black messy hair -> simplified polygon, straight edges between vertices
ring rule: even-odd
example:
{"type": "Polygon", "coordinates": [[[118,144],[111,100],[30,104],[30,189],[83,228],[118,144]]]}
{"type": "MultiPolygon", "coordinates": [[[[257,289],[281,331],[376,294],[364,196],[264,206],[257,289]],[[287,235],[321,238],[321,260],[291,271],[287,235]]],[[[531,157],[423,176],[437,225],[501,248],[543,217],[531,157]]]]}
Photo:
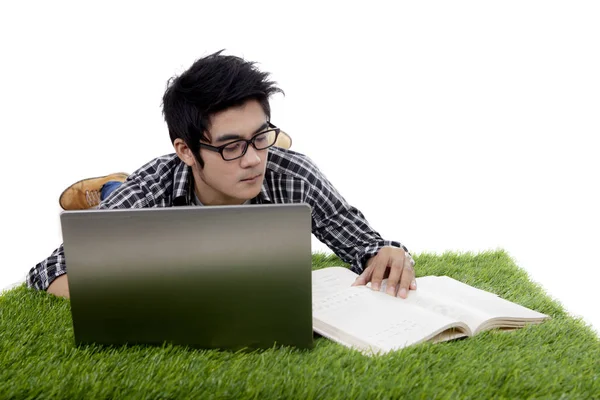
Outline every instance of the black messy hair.
{"type": "Polygon", "coordinates": [[[235,56],[220,55],[224,49],[195,61],[193,65],[179,76],[169,79],[163,98],[163,114],[173,143],[177,138],[181,138],[192,151],[201,167],[205,167],[199,153],[200,140],[210,141],[210,137],[205,134],[210,127],[210,118],[213,114],[228,108],[241,105],[247,101],[253,99],[258,101],[266,115],[270,119],[269,97],[276,93],[284,93],[273,81],[269,80],[269,73],[259,71],[254,62],[250,62],[235,56]]]}

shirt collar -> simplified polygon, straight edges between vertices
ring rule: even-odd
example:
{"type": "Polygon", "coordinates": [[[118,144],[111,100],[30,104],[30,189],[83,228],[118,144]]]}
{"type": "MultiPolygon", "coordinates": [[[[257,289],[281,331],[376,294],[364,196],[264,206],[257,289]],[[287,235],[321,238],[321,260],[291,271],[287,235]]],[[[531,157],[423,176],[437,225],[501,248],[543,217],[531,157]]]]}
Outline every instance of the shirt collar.
{"type": "MultiPolygon", "coordinates": [[[[257,197],[256,196],[257,202],[258,203],[272,203],[272,201],[269,195],[268,186],[266,177],[263,177],[263,182],[261,187],[261,191],[257,197]]],[[[266,173],[268,171],[265,171],[265,175],[266,173]]]]}
{"type": "Polygon", "coordinates": [[[191,204],[192,184],[192,179],[193,175],[190,167],[181,161],[175,169],[174,178],[173,193],[172,197],[174,206],[186,206],[191,204]]]}

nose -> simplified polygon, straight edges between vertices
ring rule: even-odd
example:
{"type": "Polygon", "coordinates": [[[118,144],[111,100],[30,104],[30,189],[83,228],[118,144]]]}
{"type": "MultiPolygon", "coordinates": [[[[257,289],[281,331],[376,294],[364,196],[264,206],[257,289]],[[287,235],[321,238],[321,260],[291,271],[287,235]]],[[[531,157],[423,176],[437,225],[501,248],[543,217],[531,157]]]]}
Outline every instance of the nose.
{"type": "Polygon", "coordinates": [[[245,168],[248,167],[252,167],[258,165],[261,161],[261,159],[258,150],[255,149],[253,145],[248,145],[247,151],[246,152],[242,158],[241,156],[241,166],[245,168]]]}

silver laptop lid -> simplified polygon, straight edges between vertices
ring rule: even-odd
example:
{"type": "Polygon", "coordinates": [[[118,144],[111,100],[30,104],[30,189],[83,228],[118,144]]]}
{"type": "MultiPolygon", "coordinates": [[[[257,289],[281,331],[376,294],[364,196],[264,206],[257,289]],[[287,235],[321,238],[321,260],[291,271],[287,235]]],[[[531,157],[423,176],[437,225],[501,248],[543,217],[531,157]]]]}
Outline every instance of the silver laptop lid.
{"type": "Polygon", "coordinates": [[[60,214],[71,300],[71,306],[76,343],[127,344],[158,344],[166,342],[204,348],[267,348],[277,344],[307,348],[312,346],[311,260],[311,208],[306,204],[264,205],[69,211],[60,214]]]}

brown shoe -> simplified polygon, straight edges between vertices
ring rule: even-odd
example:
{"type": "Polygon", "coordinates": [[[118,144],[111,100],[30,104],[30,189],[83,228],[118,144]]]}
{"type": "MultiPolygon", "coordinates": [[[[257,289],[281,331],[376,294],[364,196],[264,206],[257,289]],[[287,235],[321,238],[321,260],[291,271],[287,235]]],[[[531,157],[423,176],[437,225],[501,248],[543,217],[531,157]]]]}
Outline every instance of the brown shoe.
{"type": "Polygon", "coordinates": [[[281,148],[288,149],[290,148],[292,144],[292,140],[290,136],[286,133],[285,132],[280,130],[280,132],[274,145],[281,148]]]}
{"type": "Polygon", "coordinates": [[[100,192],[103,185],[110,181],[115,181],[124,182],[129,175],[125,173],[116,173],[107,176],[92,178],[81,180],[73,184],[63,191],[59,199],[60,206],[65,210],[82,210],[92,208],[96,206],[100,203],[100,192]]]}

